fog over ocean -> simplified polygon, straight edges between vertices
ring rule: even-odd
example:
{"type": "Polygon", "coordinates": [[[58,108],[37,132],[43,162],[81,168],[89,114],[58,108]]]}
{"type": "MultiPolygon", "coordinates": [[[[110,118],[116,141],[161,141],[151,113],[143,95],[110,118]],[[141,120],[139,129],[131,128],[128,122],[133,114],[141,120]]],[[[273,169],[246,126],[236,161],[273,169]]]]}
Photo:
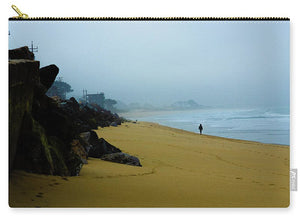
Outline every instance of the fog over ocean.
{"type": "Polygon", "coordinates": [[[133,120],[154,122],[171,127],[185,130],[193,132],[199,132],[197,128],[201,122],[204,128],[203,134],[239,139],[254,141],[265,143],[288,145],[290,144],[289,136],[290,128],[289,129],[290,121],[289,108],[257,108],[255,109],[209,109],[186,111],[176,111],[168,113],[163,113],[160,115],[156,115],[137,117],[125,117],[133,120]]]}
{"type": "Polygon", "coordinates": [[[137,117],[132,119],[152,121],[165,125],[190,131],[197,132],[199,123],[203,123],[205,134],[279,144],[289,144],[289,110],[279,110],[280,107],[290,107],[290,25],[288,21],[262,21],[258,22],[248,21],[205,21],[201,22],[187,21],[170,21],[166,22],[156,21],[127,21],[117,22],[113,21],[75,22],[49,22],[39,21],[31,22],[15,21],[9,23],[9,49],[17,48],[25,45],[30,46],[32,41],[39,48],[34,57],[40,61],[40,67],[55,64],[59,69],[59,77],[71,86],[73,91],[68,97],[81,97],[84,89],[88,94],[105,93],[106,99],[120,99],[127,105],[133,102],[137,102],[142,105],[148,103],[155,106],[171,105],[175,102],[192,99],[204,106],[235,108],[251,108],[230,110],[224,109],[213,109],[198,111],[186,111],[141,118],[137,117]]]}

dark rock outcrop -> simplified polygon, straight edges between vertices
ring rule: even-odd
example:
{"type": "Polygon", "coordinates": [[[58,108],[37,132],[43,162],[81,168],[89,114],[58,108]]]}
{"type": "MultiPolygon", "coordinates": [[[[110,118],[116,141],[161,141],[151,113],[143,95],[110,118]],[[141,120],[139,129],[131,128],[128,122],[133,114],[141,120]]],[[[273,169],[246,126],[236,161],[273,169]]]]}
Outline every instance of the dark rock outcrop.
{"type": "Polygon", "coordinates": [[[138,158],[134,156],[132,156],[128,154],[120,152],[116,153],[106,154],[100,157],[102,158],[100,159],[104,160],[118,163],[130,165],[135,166],[142,166],[138,158]]]}
{"type": "Polygon", "coordinates": [[[23,46],[25,47],[16,48],[18,49],[9,50],[9,59],[23,59],[34,60],[34,53],[30,52],[27,46],[23,46]]]}
{"type": "Polygon", "coordinates": [[[87,143],[89,143],[91,133],[89,132],[83,132],[79,134],[80,138],[86,142],[87,143]]]}
{"type": "Polygon", "coordinates": [[[120,149],[112,145],[102,138],[99,139],[95,131],[91,131],[89,132],[84,132],[80,134],[81,141],[85,141],[81,144],[85,144],[86,152],[88,153],[88,157],[100,158],[101,159],[106,161],[110,161],[118,163],[131,165],[136,166],[142,166],[138,158],[122,152],[120,149]]]}
{"type": "Polygon", "coordinates": [[[9,166],[10,170],[15,169],[22,169],[31,172],[55,175],[77,175],[82,165],[82,158],[79,156],[80,152],[72,146],[72,140],[77,138],[71,121],[66,114],[60,109],[55,101],[45,95],[45,89],[48,89],[40,82],[39,69],[39,62],[30,60],[9,60],[9,166]]]}
{"type": "Polygon", "coordinates": [[[71,143],[72,151],[76,154],[81,158],[82,163],[87,164],[87,161],[88,155],[85,149],[81,143],[79,139],[74,139],[71,143]]]}
{"type": "Polygon", "coordinates": [[[51,87],[59,71],[58,67],[57,66],[52,64],[52,65],[47,66],[39,69],[40,82],[42,83],[47,90],[51,87]]]}
{"type": "Polygon", "coordinates": [[[39,61],[23,60],[11,60],[9,63],[9,168],[12,169],[13,164],[15,157],[19,137],[24,115],[26,112],[31,114],[32,106],[31,108],[34,98],[34,85],[38,80],[39,61]]]}
{"type": "Polygon", "coordinates": [[[47,90],[51,87],[59,71],[58,67],[52,65],[39,69],[39,61],[19,59],[12,60],[16,58],[34,59],[32,52],[31,54],[26,46],[22,48],[10,51],[9,72],[9,169],[20,169],[36,173],[65,176],[73,176],[78,175],[83,164],[87,163],[88,156],[99,158],[109,154],[118,153],[119,155],[108,158],[111,161],[135,165],[140,164],[137,158],[123,153],[117,148],[98,136],[92,129],[96,129],[99,127],[107,127],[114,123],[114,126],[120,125],[123,120],[117,114],[113,114],[97,105],[89,104],[79,104],[74,97],[64,101],[56,97],[51,98],[46,95],[47,90]]]}
{"type": "Polygon", "coordinates": [[[102,138],[99,139],[95,132],[93,131],[91,131],[90,144],[91,146],[89,150],[88,156],[90,157],[99,158],[106,154],[121,152],[121,150],[112,145],[102,138]]]}
{"type": "Polygon", "coordinates": [[[90,140],[90,132],[84,132],[79,134],[79,139],[87,154],[88,154],[91,147],[89,140],[90,140]]]}
{"type": "Polygon", "coordinates": [[[58,139],[48,137],[45,130],[31,115],[26,113],[24,117],[22,125],[21,134],[19,138],[18,147],[14,167],[18,169],[24,169],[31,172],[38,173],[47,174],[64,175],[68,175],[68,169],[62,156],[61,145],[64,146],[58,139]]]}
{"type": "Polygon", "coordinates": [[[87,132],[92,129],[96,129],[100,126],[101,127],[106,127],[110,126],[111,122],[115,122],[121,124],[123,120],[117,116],[116,116],[109,111],[105,110],[100,107],[96,107],[90,104],[79,104],[73,97],[68,100],[56,99],[50,98],[55,101],[60,109],[61,113],[63,113],[67,116],[72,120],[73,125],[76,126],[76,133],[79,134],[83,132],[87,132]]]}

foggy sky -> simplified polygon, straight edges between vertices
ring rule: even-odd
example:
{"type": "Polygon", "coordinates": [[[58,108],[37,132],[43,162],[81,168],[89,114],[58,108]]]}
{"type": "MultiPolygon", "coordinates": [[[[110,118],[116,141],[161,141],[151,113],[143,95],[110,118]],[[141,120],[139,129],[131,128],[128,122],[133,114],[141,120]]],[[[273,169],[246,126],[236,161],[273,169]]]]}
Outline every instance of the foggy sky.
{"type": "Polygon", "coordinates": [[[82,89],[87,89],[89,93],[104,92],[106,97],[121,100],[126,103],[135,102],[165,105],[178,101],[193,99],[201,105],[235,107],[268,107],[289,106],[289,21],[262,21],[258,22],[248,21],[145,21],[9,21],[9,49],[29,45],[33,41],[38,47],[38,53],[34,54],[43,67],[50,64],[56,64],[60,70],[59,77],[71,85],[74,91],[71,95],[77,97],[82,96],[82,89]]]}

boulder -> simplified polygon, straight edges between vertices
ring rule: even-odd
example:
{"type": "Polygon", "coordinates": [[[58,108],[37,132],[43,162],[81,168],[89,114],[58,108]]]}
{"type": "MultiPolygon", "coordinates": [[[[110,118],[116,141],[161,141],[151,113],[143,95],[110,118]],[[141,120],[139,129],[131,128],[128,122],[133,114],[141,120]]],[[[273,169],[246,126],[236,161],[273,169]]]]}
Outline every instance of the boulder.
{"type": "Polygon", "coordinates": [[[26,46],[23,46],[25,47],[21,47],[16,49],[9,50],[9,59],[23,59],[34,60],[34,53],[28,50],[30,49],[26,46]]]}
{"type": "Polygon", "coordinates": [[[137,157],[133,156],[130,155],[122,152],[117,152],[119,153],[114,153],[102,155],[101,158],[102,160],[114,162],[124,164],[135,166],[143,166],[140,163],[139,159],[137,157]]]}
{"type": "Polygon", "coordinates": [[[47,66],[39,69],[40,82],[44,85],[47,90],[51,87],[59,71],[59,69],[56,65],[52,64],[52,65],[47,66]]]}
{"type": "Polygon", "coordinates": [[[100,158],[102,155],[107,154],[119,152],[121,152],[121,150],[112,145],[102,138],[99,139],[97,135],[94,131],[91,131],[91,135],[90,140],[91,147],[89,150],[88,155],[89,157],[100,158]]]}

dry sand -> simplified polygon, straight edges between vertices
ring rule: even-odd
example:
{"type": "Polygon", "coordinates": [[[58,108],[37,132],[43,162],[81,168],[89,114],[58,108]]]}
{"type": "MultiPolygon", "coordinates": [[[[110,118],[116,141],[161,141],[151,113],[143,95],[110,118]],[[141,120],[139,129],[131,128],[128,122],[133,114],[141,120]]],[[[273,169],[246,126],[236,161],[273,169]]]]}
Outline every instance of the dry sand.
{"type": "Polygon", "coordinates": [[[89,163],[83,167],[78,177],[66,177],[39,175],[16,171],[12,173],[10,180],[10,206],[19,207],[285,207],[289,206],[289,146],[272,145],[240,140],[237,140],[198,134],[145,122],[125,123],[118,127],[101,128],[97,131],[98,135],[119,148],[124,152],[138,157],[144,167],[137,167],[108,162],[96,159],[89,159],[89,163]]]}

